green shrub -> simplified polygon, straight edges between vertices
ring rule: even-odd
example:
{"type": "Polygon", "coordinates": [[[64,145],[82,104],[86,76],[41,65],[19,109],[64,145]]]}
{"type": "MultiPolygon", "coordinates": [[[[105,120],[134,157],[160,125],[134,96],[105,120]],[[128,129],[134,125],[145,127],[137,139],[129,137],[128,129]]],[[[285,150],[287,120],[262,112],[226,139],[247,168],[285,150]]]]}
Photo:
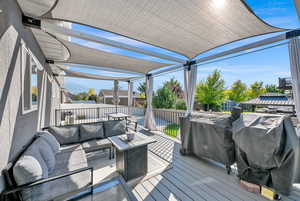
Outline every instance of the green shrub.
{"type": "Polygon", "coordinates": [[[175,107],[177,110],[186,110],[186,104],[184,100],[182,99],[177,99],[175,107]]]}

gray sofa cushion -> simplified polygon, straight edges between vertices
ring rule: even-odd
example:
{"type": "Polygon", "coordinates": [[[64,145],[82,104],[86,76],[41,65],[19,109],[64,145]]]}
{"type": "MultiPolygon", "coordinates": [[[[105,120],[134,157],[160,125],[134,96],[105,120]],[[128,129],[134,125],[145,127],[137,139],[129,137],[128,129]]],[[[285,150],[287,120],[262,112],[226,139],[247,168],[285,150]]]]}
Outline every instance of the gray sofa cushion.
{"type": "Polygon", "coordinates": [[[39,149],[39,151],[44,161],[47,166],[49,173],[53,171],[55,166],[56,161],[55,158],[55,154],[53,150],[49,144],[42,138],[38,138],[31,146],[35,146],[35,148],[39,149]]]}
{"type": "MultiPolygon", "coordinates": [[[[33,196],[31,201],[38,201],[53,200],[54,197],[58,200],[67,200],[65,199],[60,199],[56,197],[60,196],[76,191],[81,190],[79,189],[85,187],[90,184],[91,178],[91,176],[90,171],[85,171],[80,173],[72,175],[68,177],[67,177],[44,184],[35,190],[35,196],[33,196]],[[47,192],[48,193],[42,193],[45,192],[46,188],[47,192]]],[[[76,169],[83,168],[83,166],[78,166],[74,168],[74,170],[76,169]]],[[[56,174],[58,174],[59,175],[63,173],[63,171],[56,174]]],[[[55,174],[51,175],[49,176],[55,176],[53,175],[55,174]]],[[[65,173],[69,172],[67,171],[68,172],[64,172],[65,173]]]]}
{"type": "Polygon", "coordinates": [[[37,146],[33,146],[31,145],[28,149],[20,158],[16,163],[13,168],[13,172],[14,178],[17,184],[20,185],[39,180],[40,179],[47,178],[48,176],[48,169],[46,164],[41,155],[37,146]]]}
{"type": "MultiPolygon", "coordinates": [[[[30,201],[38,201],[51,200],[57,197],[77,190],[88,185],[91,179],[91,175],[89,171],[85,171],[78,174],[74,174],[74,175],[46,183],[37,187],[30,189],[32,190],[31,199],[30,201]]],[[[82,168],[88,167],[88,165],[85,153],[80,144],[75,145],[62,146],[59,153],[55,155],[57,163],[53,172],[49,174],[49,177],[52,177],[60,175],[82,168]]]]}
{"type": "Polygon", "coordinates": [[[82,144],[83,149],[88,153],[89,152],[97,151],[102,149],[111,147],[112,144],[111,143],[108,139],[100,139],[96,140],[93,140],[87,141],[83,143],[82,144]]]}
{"type": "Polygon", "coordinates": [[[64,145],[76,143],[80,142],[79,129],[77,125],[72,125],[72,126],[54,127],[49,127],[49,132],[54,135],[54,136],[60,144],[60,145],[64,145]]]}
{"type": "Polygon", "coordinates": [[[126,132],[126,123],[123,119],[123,121],[115,120],[108,120],[110,121],[105,121],[104,123],[105,137],[109,137],[119,135],[125,134],[126,132]]]}
{"type": "Polygon", "coordinates": [[[56,165],[55,169],[53,173],[51,173],[52,175],[56,173],[61,169],[64,167],[69,168],[69,170],[71,170],[73,166],[79,164],[83,164],[85,167],[87,164],[87,160],[85,152],[80,144],[76,144],[78,145],[73,145],[63,146],[61,147],[61,151],[57,154],[56,155],[56,165]]]}
{"type": "Polygon", "coordinates": [[[45,131],[41,131],[37,133],[37,135],[44,139],[51,147],[55,154],[59,152],[60,148],[60,145],[56,138],[51,134],[49,132],[45,131]]]}
{"type": "Polygon", "coordinates": [[[104,134],[103,123],[93,123],[91,124],[84,124],[80,125],[80,139],[81,141],[85,141],[93,139],[97,139],[104,138],[104,134]]]}

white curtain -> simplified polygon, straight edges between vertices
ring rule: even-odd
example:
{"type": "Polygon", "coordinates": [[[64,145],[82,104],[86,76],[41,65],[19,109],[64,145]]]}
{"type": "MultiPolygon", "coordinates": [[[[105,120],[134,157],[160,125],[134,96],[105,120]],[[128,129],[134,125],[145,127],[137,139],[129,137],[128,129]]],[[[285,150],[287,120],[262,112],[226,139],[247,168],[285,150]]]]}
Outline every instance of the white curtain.
{"type": "Polygon", "coordinates": [[[119,82],[118,80],[114,80],[114,85],[113,98],[113,102],[115,105],[116,112],[115,110],[116,114],[117,112],[117,107],[119,103],[120,99],[119,98],[119,82]]]}
{"type": "Polygon", "coordinates": [[[147,99],[147,106],[144,123],[145,128],[149,129],[150,130],[156,130],[156,125],[154,117],[152,105],[153,87],[153,77],[151,76],[146,76],[146,87],[147,87],[146,91],[147,99]]]}
{"type": "MultiPolygon", "coordinates": [[[[298,120],[300,120],[300,42],[298,38],[294,38],[290,40],[289,45],[289,50],[290,64],[290,68],[292,79],[292,83],[293,93],[295,105],[296,113],[298,120]]],[[[298,134],[299,136],[299,131],[298,134]]]]}
{"type": "Polygon", "coordinates": [[[187,108],[186,113],[186,115],[190,115],[191,114],[193,110],[195,93],[197,78],[197,65],[193,65],[189,67],[191,68],[185,68],[184,71],[184,76],[185,100],[187,108]]]}
{"type": "Polygon", "coordinates": [[[128,106],[129,114],[131,115],[132,113],[131,108],[133,105],[133,83],[132,81],[128,81],[128,106]]]}

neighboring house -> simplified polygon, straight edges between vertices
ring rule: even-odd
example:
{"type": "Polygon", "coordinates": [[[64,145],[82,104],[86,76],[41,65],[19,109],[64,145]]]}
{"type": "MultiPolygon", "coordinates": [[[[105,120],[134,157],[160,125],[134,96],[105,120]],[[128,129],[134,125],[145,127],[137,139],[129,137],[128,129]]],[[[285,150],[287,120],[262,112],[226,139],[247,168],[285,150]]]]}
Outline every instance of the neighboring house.
{"type": "Polygon", "coordinates": [[[67,103],[71,103],[72,101],[71,95],[72,96],[70,92],[66,89],[65,88],[61,88],[61,102],[62,104],[67,103]]]}
{"type": "Polygon", "coordinates": [[[256,111],[257,112],[261,110],[256,110],[256,107],[261,107],[265,108],[260,112],[280,113],[295,113],[295,106],[293,98],[290,96],[285,94],[275,93],[267,93],[258,97],[241,103],[240,105],[244,108],[249,108],[250,105],[252,112],[256,111]]]}
{"type": "MultiPolygon", "coordinates": [[[[113,90],[102,89],[99,93],[100,102],[104,104],[114,104],[113,101],[113,90]]],[[[128,105],[128,91],[126,90],[119,90],[118,95],[119,93],[119,98],[120,100],[119,105],[128,105]]],[[[140,101],[137,93],[134,92],[133,99],[133,105],[135,106],[137,101],[140,101]]]]}

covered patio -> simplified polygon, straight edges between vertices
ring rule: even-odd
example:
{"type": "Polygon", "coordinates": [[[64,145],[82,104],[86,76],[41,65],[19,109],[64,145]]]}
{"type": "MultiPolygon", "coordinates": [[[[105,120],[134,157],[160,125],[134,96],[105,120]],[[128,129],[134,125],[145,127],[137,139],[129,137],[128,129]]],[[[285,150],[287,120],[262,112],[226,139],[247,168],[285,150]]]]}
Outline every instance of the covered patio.
{"type": "MultiPolygon", "coordinates": [[[[243,0],[226,1],[222,0],[196,0],[184,2],[176,1],[157,1],[141,0],[125,1],[95,0],[87,2],[79,0],[44,0],[40,2],[29,0],[14,0],[8,3],[0,3],[8,22],[12,19],[17,22],[19,27],[24,26],[36,43],[34,51],[26,42],[27,36],[19,45],[27,51],[29,56],[34,56],[34,52],[39,52],[40,65],[44,66],[38,73],[44,76],[39,78],[41,84],[39,96],[40,100],[36,114],[32,114],[38,125],[29,131],[37,132],[52,126],[78,125],[106,120],[111,113],[124,113],[135,118],[138,123],[137,132],[144,136],[154,139],[156,143],[148,144],[147,155],[148,170],[145,176],[125,182],[116,169],[116,159],[106,158],[108,153],[105,149],[87,154],[87,170],[91,170],[91,194],[86,194],[85,190],[72,197],[63,198],[69,200],[133,200],[161,201],[212,200],[224,201],[253,200],[266,200],[258,194],[249,193],[240,187],[235,168],[231,175],[227,175],[223,165],[206,159],[199,159],[181,154],[181,140],[164,135],[162,131],[171,123],[179,125],[179,116],[190,117],[193,113],[198,68],[203,64],[263,50],[288,43],[295,100],[296,117],[300,119],[300,37],[300,29],[288,30],[272,26],[259,18],[243,0]],[[78,108],[63,108],[61,104],[53,104],[57,91],[47,85],[48,82],[56,81],[65,77],[71,77],[112,81],[114,88],[115,107],[78,108]],[[156,77],[178,70],[183,71],[184,81],[184,97],[187,109],[179,113],[172,113],[167,119],[164,112],[152,108],[153,85],[156,77]],[[146,110],[133,108],[133,99],[134,83],[143,78],[146,83],[146,110]],[[263,39],[207,56],[203,56],[206,52],[233,42],[264,35],[263,39]],[[114,53],[74,42],[74,38],[98,46],[106,46],[128,51],[143,56],[137,57],[114,53]],[[92,34],[72,29],[72,24],[76,24],[121,37],[119,41],[103,37],[99,34],[92,34]],[[120,81],[128,84],[128,107],[118,106],[118,92],[120,81]],[[112,72],[112,76],[78,72],[69,68],[70,66],[112,72]],[[10,14],[16,10],[18,11],[17,19],[10,14]],[[125,76],[114,76],[113,72],[123,73],[125,76]],[[49,89],[52,94],[46,94],[42,90],[49,89]],[[139,43],[145,44],[148,48],[140,48],[139,43]],[[132,43],[122,42],[122,40],[135,41],[132,43]],[[48,113],[46,105],[51,105],[48,113]],[[85,118],[77,118],[82,114],[85,118]]],[[[13,154],[8,150],[0,167],[2,169],[17,157],[28,142],[32,140],[34,134],[25,140],[18,140],[18,147],[22,147],[13,154]]],[[[282,200],[293,201],[300,200],[300,190],[297,183],[289,196],[282,196],[282,200]]],[[[19,129],[10,127],[12,117],[8,117],[9,131],[20,131],[28,124],[28,120],[23,122],[19,129]]],[[[5,37],[10,38],[18,34],[10,33],[5,37]]],[[[300,17],[299,2],[295,2],[300,17]]],[[[7,140],[12,141],[17,138],[9,136],[7,140]]],[[[4,109],[6,101],[1,101],[4,109]]],[[[57,88],[61,90],[62,86],[58,84],[57,88]]],[[[26,57],[19,59],[26,62],[26,57]]],[[[10,87],[10,82],[4,86],[10,87]]]]}
{"type": "MultiPolygon", "coordinates": [[[[104,80],[113,80],[117,85],[119,81],[128,82],[128,106],[132,107],[133,87],[133,82],[145,77],[147,85],[147,106],[144,127],[154,131],[156,126],[153,117],[152,101],[153,87],[153,78],[162,74],[182,69],[184,73],[184,89],[187,108],[186,115],[190,114],[193,110],[195,91],[195,87],[197,80],[197,67],[204,63],[228,58],[232,55],[255,52],[288,43],[290,48],[291,70],[294,83],[298,82],[297,71],[298,61],[297,54],[299,43],[298,37],[300,34],[300,30],[287,30],[270,25],[260,19],[247,5],[244,1],[228,2],[214,0],[198,3],[187,3],[185,6],[174,2],[170,5],[165,3],[144,3],[140,6],[136,3],[126,3],[96,2],[86,5],[80,16],[76,15],[82,7],[80,1],[76,3],[67,1],[50,2],[42,6],[29,1],[18,1],[23,11],[23,24],[30,28],[46,56],[47,62],[54,70],[62,73],[55,75],[104,80]],[[156,47],[162,48],[168,51],[162,53],[106,38],[101,36],[70,29],[71,23],[75,23],[116,34],[129,40],[135,40],[156,47]],[[145,55],[157,59],[148,60],[116,54],[82,45],[71,41],[70,38],[75,38],[95,44],[108,46],[145,55]],[[199,57],[204,53],[215,48],[240,40],[251,37],[279,32],[280,34],[209,56],[199,57]],[[98,69],[106,71],[126,73],[131,76],[124,77],[104,76],[73,71],[67,68],[73,65],[77,67],[98,69]],[[174,10],[186,16],[183,20],[177,20],[174,10]],[[130,13],[128,19],[122,20],[123,16],[122,11],[125,5],[126,13],[130,13]],[[138,19],[139,13],[143,13],[143,17],[133,25],[131,20],[138,19]],[[215,14],[221,12],[229,17],[221,19],[215,14]],[[148,18],[155,19],[152,24],[145,27],[148,18]],[[203,13],[197,13],[197,9],[202,9],[203,13]],[[95,11],[95,7],[105,9],[95,11]],[[214,27],[210,29],[203,29],[206,27],[214,27]],[[110,10],[109,14],[103,10],[110,10]],[[194,13],[194,16],[186,13],[194,13]],[[244,16],[239,18],[233,16],[244,16]]],[[[295,94],[299,93],[295,84],[295,94]]]]}

